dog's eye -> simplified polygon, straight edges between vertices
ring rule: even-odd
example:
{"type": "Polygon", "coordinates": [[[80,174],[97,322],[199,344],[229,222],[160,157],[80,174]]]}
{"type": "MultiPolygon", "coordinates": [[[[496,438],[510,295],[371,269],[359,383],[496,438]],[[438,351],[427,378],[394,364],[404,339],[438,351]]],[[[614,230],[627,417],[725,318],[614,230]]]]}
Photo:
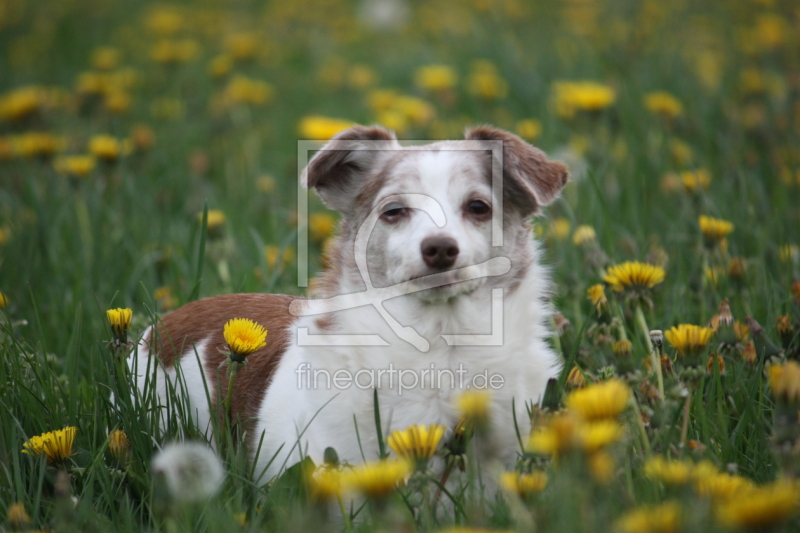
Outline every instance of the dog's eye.
{"type": "Polygon", "coordinates": [[[393,222],[400,219],[408,213],[408,208],[403,206],[398,203],[389,203],[384,209],[381,215],[381,219],[388,222],[393,222]]]}
{"type": "Polygon", "coordinates": [[[487,215],[490,211],[490,206],[482,200],[472,200],[467,206],[467,212],[472,215],[483,216],[487,215]]]}

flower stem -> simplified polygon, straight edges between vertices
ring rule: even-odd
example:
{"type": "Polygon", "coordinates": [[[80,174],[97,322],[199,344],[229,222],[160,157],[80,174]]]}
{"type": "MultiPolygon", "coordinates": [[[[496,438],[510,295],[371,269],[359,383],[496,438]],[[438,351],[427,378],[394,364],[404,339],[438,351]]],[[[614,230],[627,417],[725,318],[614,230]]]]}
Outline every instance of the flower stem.
{"type": "Polygon", "coordinates": [[[343,498],[341,494],[337,494],[336,499],[345,524],[345,531],[352,531],[352,524],[348,513],[344,504],[343,498]]]}
{"type": "Polygon", "coordinates": [[[226,398],[225,399],[224,405],[226,420],[230,430],[233,425],[231,413],[231,404],[234,387],[234,383],[238,368],[239,363],[231,361],[229,371],[229,380],[226,398]]]}
{"type": "Polygon", "coordinates": [[[651,453],[651,447],[644,423],[642,419],[641,411],[637,400],[633,397],[632,402],[634,408],[636,419],[638,429],[640,433],[643,447],[646,455],[649,456],[651,453]]]}
{"type": "Polygon", "coordinates": [[[647,324],[642,308],[641,303],[637,303],[635,309],[635,318],[637,323],[640,328],[650,355],[651,354],[653,369],[656,374],[660,401],[663,402],[665,397],[664,390],[663,375],[661,365],[661,355],[659,351],[655,350],[650,335],[650,330],[647,324]]]}
{"type": "Polygon", "coordinates": [[[686,439],[688,434],[688,430],[690,411],[691,402],[692,396],[691,390],[689,390],[686,399],[684,407],[682,427],[681,428],[681,432],[680,445],[683,446],[686,444],[686,439]]]}

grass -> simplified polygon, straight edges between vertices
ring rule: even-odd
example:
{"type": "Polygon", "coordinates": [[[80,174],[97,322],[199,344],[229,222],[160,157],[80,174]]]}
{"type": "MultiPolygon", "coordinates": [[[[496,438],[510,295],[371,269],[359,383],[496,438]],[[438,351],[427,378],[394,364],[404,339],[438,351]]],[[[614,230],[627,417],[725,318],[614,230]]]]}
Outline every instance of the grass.
{"type": "MultiPolygon", "coordinates": [[[[643,471],[653,454],[696,465],[705,460],[760,486],[797,476],[797,456],[783,446],[797,440],[796,407],[773,399],[764,369],[798,356],[800,301],[791,284],[799,278],[800,136],[797,9],[790,1],[726,3],[458,1],[402,3],[386,28],[369,21],[363,4],[344,0],[270,2],[198,0],[161,4],[84,0],[70,2],[17,0],[0,7],[0,287],[0,461],[0,518],[19,501],[37,529],[96,531],[193,531],[333,528],[438,530],[452,526],[561,531],[677,531],[652,506],[671,500],[680,505],[680,531],[721,531],[749,526],[724,520],[726,503],[701,494],[691,482],[674,487],[643,471]],[[518,470],[544,470],[550,479],[543,492],[522,497],[506,490],[481,495],[471,445],[467,445],[464,491],[444,492],[435,511],[436,476],[418,474],[384,502],[352,507],[353,523],[309,499],[299,465],[268,485],[257,485],[244,451],[222,430],[216,443],[227,472],[222,489],[209,502],[178,505],[151,472],[151,458],[163,444],[177,439],[207,440],[195,427],[180,386],[170,390],[169,408],[158,408],[151,388],[134,395],[111,340],[105,309],[130,306],[134,312],[131,339],[169,310],[200,297],[240,291],[298,294],[295,259],[283,254],[296,244],[297,139],[324,136],[320,131],[297,131],[302,117],[321,116],[393,126],[404,139],[459,138],[467,124],[490,123],[515,132],[527,118],[542,128],[527,139],[571,166],[572,181],[535,227],[558,289],[553,305],[572,323],[556,340],[568,362],[555,396],[564,396],[568,373],[577,365],[591,384],[619,375],[632,388],[634,405],[617,418],[625,435],[597,455],[574,449],[556,462],[545,453],[521,452],[518,470]],[[652,397],[647,341],[635,319],[635,302],[607,290],[611,315],[600,319],[585,295],[607,266],[631,259],[663,265],[666,280],[649,291],[642,313],[649,328],[665,330],[682,323],[706,325],[726,297],[736,321],[752,316],[764,329],[721,348],[720,332],[693,362],[678,356],[668,342],[664,348],[676,370],[666,375],[664,400],[652,397]],[[84,177],[56,169],[61,155],[87,153],[89,140],[100,133],[132,141],[132,150],[96,164],[84,177]],[[20,451],[30,437],[68,426],[78,426],[73,457],[59,467],[20,451]],[[555,83],[591,79],[614,92],[613,102],[586,104],[570,117],[558,108],[555,83]],[[415,71],[426,64],[447,64],[458,77],[454,87],[436,91],[415,85],[415,71]],[[697,221],[701,214],[729,220],[736,226],[723,246],[706,246],[697,221]],[[150,56],[158,42],[187,40],[197,48],[186,60],[163,65],[150,56]],[[94,90],[80,74],[102,72],[91,58],[104,45],[121,56],[94,90]],[[668,91],[683,107],[675,116],[646,109],[643,98],[654,91],[668,91]],[[131,460],[120,463],[108,451],[107,434],[123,428],[131,443],[131,460]],[[706,189],[685,190],[680,174],[705,170],[712,179],[706,189]],[[25,134],[43,131],[64,140],[55,154],[25,134]],[[579,224],[595,228],[593,245],[576,246],[571,238],[579,224]],[[621,518],[641,508],[649,520],[628,530],[621,518]],[[611,350],[623,334],[633,345],[628,360],[611,350]],[[231,70],[214,78],[209,65],[223,54],[231,70]],[[710,352],[722,353],[726,369],[705,370],[710,352]],[[12,104],[12,91],[29,86],[27,104],[12,104]],[[235,86],[236,74],[267,85],[235,86]],[[378,105],[379,89],[392,89],[385,108],[378,105]],[[786,315],[791,331],[778,331],[777,322],[786,315]],[[220,227],[211,221],[215,210],[226,215],[220,227]],[[737,277],[734,258],[744,264],[745,274],[737,277]]],[[[319,222],[313,236],[310,272],[316,272],[335,217],[314,197],[310,205],[319,222]]],[[[798,530],[796,501],[775,529],[798,530]]],[[[550,414],[534,411],[539,428],[552,428],[550,414]]]]}

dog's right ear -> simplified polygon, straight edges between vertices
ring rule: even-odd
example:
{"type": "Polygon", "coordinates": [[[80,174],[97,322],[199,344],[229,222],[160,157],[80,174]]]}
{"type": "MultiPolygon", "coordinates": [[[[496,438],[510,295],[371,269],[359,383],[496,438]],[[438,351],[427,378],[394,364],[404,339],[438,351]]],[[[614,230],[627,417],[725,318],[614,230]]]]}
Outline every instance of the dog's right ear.
{"type": "Polygon", "coordinates": [[[400,146],[392,132],[377,126],[354,126],[334,136],[309,162],[302,175],[302,182],[305,187],[315,189],[326,205],[335,210],[342,212],[350,211],[361,188],[363,178],[370,170],[383,150],[397,150],[400,146]]]}

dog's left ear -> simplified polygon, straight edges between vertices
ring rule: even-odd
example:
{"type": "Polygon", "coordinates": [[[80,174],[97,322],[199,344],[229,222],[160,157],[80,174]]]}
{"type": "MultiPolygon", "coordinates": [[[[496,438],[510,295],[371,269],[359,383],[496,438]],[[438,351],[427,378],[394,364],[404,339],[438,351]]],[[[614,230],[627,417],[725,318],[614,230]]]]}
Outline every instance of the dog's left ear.
{"type": "Polygon", "coordinates": [[[505,201],[516,208],[525,216],[536,213],[540,207],[551,203],[557,196],[568,180],[568,170],[563,163],[549,160],[544,152],[530,145],[518,137],[506,131],[487,126],[481,126],[467,130],[464,137],[468,140],[485,141],[503,141],[503,192],[505,201]]]}

